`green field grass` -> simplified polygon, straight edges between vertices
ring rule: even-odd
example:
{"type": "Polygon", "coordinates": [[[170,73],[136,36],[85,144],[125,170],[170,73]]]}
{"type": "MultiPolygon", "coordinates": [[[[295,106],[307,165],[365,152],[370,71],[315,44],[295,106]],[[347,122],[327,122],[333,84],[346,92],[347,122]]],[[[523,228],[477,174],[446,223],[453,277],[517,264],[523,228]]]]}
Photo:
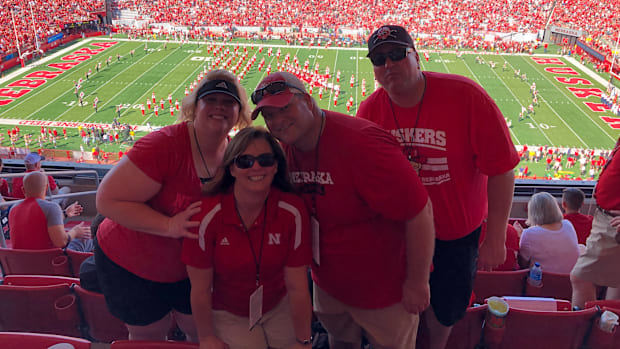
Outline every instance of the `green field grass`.
{"type": "MultiPolygon", "coordinates": [[[[48,121],[110,124],[116,115],[116,105],[122,105],[120,122],[145,128],[148,122],[155,127],[175,123],[177,110],[174,117],[170,116],[167,98],[169,93],[181,103],[185,89],[214,58],[207,45],[168,43],[165,50],[163,41],[149,41],[147,54],[144,49],[145,41],[111,40],[102,38],[80,42],[55,53],[56,57],[46,62],[39,61],[18,71],[16,76],[3,80],[0,87],[20,90],[25,87],[9,87],[10,84],[36,71],[62,71],[47,64],[67,62],[66,56],[82,48],[99,49],[93,43],[117,43],[58,75],[7,104],[8,97],[0,97],[0,132],[4,133],[14,124],[21,124],[20,128],[37,136],[41,126],[26,126],[27,121],[48,121]],[[157,118],[151,111],[143,118],[138,105],[151,98],[151,92],[166,100],[165,108],[157,118]],[[82,83],[85,105],[80,107],[74,92],[74,81],[84,77],[89,68],[94,73],[82,83]],[[96,96],[99,100],[99,110],[95,113],[91,103],[96,96]],[[103,68],[97,73],[95,67],[98,62],[103,68]],[[108,67],[105,60],[112,56],[112,61],[108,67]],[[131,58],[130,50],[135,50],[135,55],[131,58]],[[115,58],[118,53],[121,57],[120,62],[115,58]]],[[[428,62],[422,57],[422,70],[444,72],[468,76],[484,87],[496,102],[505,117],[512,121],[511,134],[516,145],[543,145],[592,149],[610,149],[620,134],[620,130],[603,120],[600,116],[611,116],[610,112],[593,112],[583,102],[601,103],[599,97],[578,98],[544,68],[557,65],[540,65],[533,60],[532,56],[480,54],[483,64],[476,63],[476,54],[465,54],[459,59],[455,54],[428,51],[428,62]],[[535,107],[535,114],[519,122],[518,117],[522,105],[527,107],[531,102],[529,84],[536,82],[539,93],[540,106],[535,107]],[[513,75],[516,68],[527,75],[527,83],[513,75]],[[494,69],[489,66],[488,61],[497,62],[494,69]],[[508,69],[502,69],[505,60],[508,69]]],[[[312,71],[318,61],[321,75],[328,66],[334,84],[337,70],[341,72],[341,93],[336,107],[333,103],[334,96],[325,91],[319,106],[354,116],[360,102],[364,99],[361,87],[362,79],[366,80],[367,97],[375,90],[371,63],[367,60],[365,48],[334,48],[291,46],[266,44],[261,54],[257,42],[254,46],[239,46],[240,53],[247,47],[249,59],[256,54],[256,62],[241,82],[249,94],[266,74],[265,69],[258,71],[258,64],[263,57],[275,72],[277,62],[275,54],[279,47],[282,52],[280,62],[288,52],[292,60],[296,55],[301,69],[307,59],[312,71]],[[355,102],[348,112],[345,103],[352,96],[355,102]],[[273,47],[273,56],[267,56],[267,47],[273,47]],[[355,76],[355,84],[350,88],[351,74],[355,76]]],[[[579,75],[558,75],[566,77],[578,77],[588,79],[593,85],[578,85],[573,87],[599,88],[604,91],[606,87],[571,63],[567,58],[558,56],[565,66],[573,68],[579,75]]],[[[57,145],[60,149],[79,149],[80,140],[75,129],[68,129],[70,140],[60,139],[57,145]]],[[[128,146],[102,145],[104,151],[115,152],[128,146]]],[[[227,46],[232,53],[238,44],[234,43],[227,46]]],[[[314,96],[318,101],[318,89],[314,87],[314,96]]],[[[2,146],[10,145],[6,136],[2,146]]],[[[37,149],[39,145],[34,143],[30,149],[37,149]]],[[[233,66],[239,58],[232,58],[233,66]]],[[[52,147],[48,142],[43,148],[52,147]]]]}

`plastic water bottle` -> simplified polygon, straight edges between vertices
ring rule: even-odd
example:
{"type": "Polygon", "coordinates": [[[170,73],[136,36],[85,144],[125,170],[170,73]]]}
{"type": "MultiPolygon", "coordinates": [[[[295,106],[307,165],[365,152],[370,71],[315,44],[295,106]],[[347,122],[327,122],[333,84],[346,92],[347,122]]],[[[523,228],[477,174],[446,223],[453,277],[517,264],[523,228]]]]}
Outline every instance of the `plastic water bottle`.
{"type": "Polygon", "coordinates": [[[541,286],[542,284],[542,269],[540,265],[540,263],[536,262],[530,269],[528,281],[530,285],[537,287],[541,286]]]}

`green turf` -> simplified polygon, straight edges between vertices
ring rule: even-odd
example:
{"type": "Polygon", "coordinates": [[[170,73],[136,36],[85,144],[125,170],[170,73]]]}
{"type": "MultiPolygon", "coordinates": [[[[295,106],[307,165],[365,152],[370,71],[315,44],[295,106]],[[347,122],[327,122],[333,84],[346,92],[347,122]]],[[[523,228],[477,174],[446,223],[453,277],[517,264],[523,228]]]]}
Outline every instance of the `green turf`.
{"type": "MultiPolygon", "coordinates": [[[[119,40],[117,44],[68,70],[9,104],[0,107],[0,119],[69,121],[91,123],[110,123],[116,115],[115,106],[123,104],[120,122],[135,125],[145,126],[147,122],[155,126],[163,126],[174,122],[177,118],[170,116],[167,98],[169,93],[181,103],[185,89],[213,58],[212,53],[207,52],[208,45],[185,44],[182,48],[176,43],[168,43],[165,51],[162,42],[148,42],[149,52],[145,53],[143,41],[129,41],[119,40]],[[161,97],[166,100],[165,107],[158,118],[150,111],[143,117],[138,106],[151,97],[152,92],[156,92],[158,104],[161,97]],[[73,92],[73,82],[83,77],[90,67],[93,73],[89,80],[82,82],[86,105],[80,107],[73,92]],[[91,104],[96,95],[99,99],[99,110],[96,114],[91,104]],[[96,74],[95,64],[102,62],[102,70],[96,74]],[[108,67],[104,60],[110,56],[113,62],[108,67]],[[130,56],[131,49],[135,49],[135,57],[130,56]],[[123,56],[117,63],[116,54],[123,56]]],[[[620,129],[614,129],[599,116],[612,116],[610,112],[596,113],[589,110],[583,102],[600,103],[600,98],[593,96],[583,99],[576,98],[566,87],[542,69],[550,65],[537,65],[530,56],[506,55],[480,55],[485,63],[476,63],[476,54],[465,54],[459,59],[455,54],[430,51],[428,62],[421,57],[423,70],[452,73],[467,76],[479,83],[487,90],[505,116],[512,121],[511,133],[515,144],[541,145],[610,149],[620,134],[620,129]],[[528,85],[536,81],[541,105],[535,108],[537,112],[519,123],[518,116],[522,105],[526,106],[532,103],[528,85]],[[513,76],[516,68],[527,74],[527,83],[513,76]],[[489,67],[488,61],[497,62],[495,69],[489,67]],[[502,64],[507,61],[507,69],[503,71],[502,64]]],[[[333,95],[326,91],[319,105],[323,108],[354,115],[362,99],[361,80],[366,79],[367,97],[375,90],[372,69],[364,48],[336,49],[281,46],[282,54],[280,62],[288,52],[292,58],[297,55],[301,69],[307,58],[311,70],[319,62],[321,74],[329,66],[333,84],[337,70],[341,71],[341,91],[337,107],[333,105],[333,95]],[[355,100],[353,107],[347,112],[345,105],[351,95],[355,100]],[[356,79],[354,86],[350,87],[349,80],[353,73],[356,79]]],[[[268,43],[260,54],[257,42],[253,49],[248,46],[248,60],[256,53],[256,62],[241,83],[249,93],[267,73],[256,70],[262,57],[276,70],[275,46],[271,57],[267,56],[268,43]]],[[[40,70],[59,71],[45,66],[53,62],[64,62],[59,58],[84,46],[95,50],[94,42],[111,42],[103,38],[94,41],[77,43],[65,54],[40,66],[22,69],[19,76],[1,84],[0,89],[30,73],[40,70]]],[[[61,149],[79,149],[80,140],[75,129],[68,129],[70,140],[60,139],[57,146],[61,149]]],[[[578,76],[590,80],[594,85],[577,87],[595,87],[605,90],[603,86],[561,57],[564,63],[579,72],[578,76]]],[[[104,151],[117,152],[126,145],[102,145],[104,151]]],[[[37,135],[41,128],[21,126],[21,130],[37,135]]],[[[5,134],[10,125],[0,125],[0,132],[5,134]]],[[[318,100],[318,89],[314,87],[314,95],[318,100]]],[[[228,47],[232,52],[237,44],[232,44],[228,47]]],[[[6,136],[2,145],[10,145],[6,136]]],[[[30,149],[37,149],[39,144],[33,144],[30,149]]],[[[48,142],[43,148],[52,148],[48,142]]],[[[256,122],[262,124],[260,117],[256,122]]]]}

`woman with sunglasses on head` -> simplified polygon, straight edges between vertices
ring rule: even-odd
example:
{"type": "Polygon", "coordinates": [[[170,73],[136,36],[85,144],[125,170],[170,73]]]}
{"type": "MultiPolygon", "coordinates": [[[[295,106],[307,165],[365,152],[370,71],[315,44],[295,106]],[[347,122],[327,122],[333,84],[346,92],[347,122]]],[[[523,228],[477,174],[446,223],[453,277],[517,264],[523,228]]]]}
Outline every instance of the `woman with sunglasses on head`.
{"type": "Polygon", "coordinates": [[[121,161],[105,176],[99,188],[96,199],[98,212],[108,217],[101,225],[98,231],[95,252],[97,274],[110,311],[127,324],[130,340],[164,340],[171,326],[172,312],[179,326],[187,335],[188,340],[197,341],[190,305],[190,285],[185,267],[181,260],[182,238],[198,238],[188,230],[197,225],[189,219],[200,210],[201,184],[210,180],[222,162],[228,139],[228,134],[233,126],[244,127],[250,124],[246,93],[234,75],[224,70],[216,70],[208,73],[195,90],[183,100],[180,122],[163,128],[140,139],[121,161]]]}
{"type": "Polygon", "coordinates": [[[198,230],[199,239],[184,239],[182,259],[186,264],[192,286],[191,297],[193,312],[202,348],[246,348],[251,349],[272,348],[311,347],[311,305],[307,280],[307,272],[311,256],[309,218],[302,199],[293,194],[283,151],[273,136],[263,128],[249,127],[242,130],[233,138],[224,155],[223,164],[213,181],[208,185],[210,196],[203,199],[200,213],[192,219],[200,221],[198,230]]]}

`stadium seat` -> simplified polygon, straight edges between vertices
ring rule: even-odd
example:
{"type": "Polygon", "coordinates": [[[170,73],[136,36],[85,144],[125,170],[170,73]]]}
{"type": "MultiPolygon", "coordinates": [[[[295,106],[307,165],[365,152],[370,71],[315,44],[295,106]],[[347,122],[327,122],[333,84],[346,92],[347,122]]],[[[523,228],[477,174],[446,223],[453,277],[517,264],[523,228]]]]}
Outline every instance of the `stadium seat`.
{"type": "Polygon", "coordinates": [[[507,314],[499,349],[547,349],[552,348],[573,349],[577,349],[581,347],[585,335],[588,331],[597,315],[597,310],[593,308],[580,311],[535,311],[516,309],[511,308],[507,314]]]}
{"type": "Polygon", "coordinates": [[[597,306],[601,307],[601,308],[605,307],[617,309],[620,309],[620,300],[597,300],[595,301],[589,301],[585,303],[585,307],[587,308],[591,308],[597,306]]]}
{"type": "Polygon", "coordinates": [[[544,297],[569,300],[572,300],[572,286],[570,280],[570,274],[563,274],[547,272],[543,271],[542,287],[538,288],[526,287],[525,296],[544,297]]]}
{"type": "Polygon", "coordinates": [[[117,340],[128,339],[128,331],[124,323],[110,313],[107,307],[104,295],[86,290],[79,286],[75,286],[74,290],[78,299],[84,318],[87,332],[90,339],[99,342],[104,342],[108,343],[117,340]]]}
{"type": "Polygon", "coordinates": [[[195,343],[182,342],[168,341],[136,341],[122,340],[112,342],[110,349],[194,349],[199,348],[199,345],[195,343]]]}
{"type": "Polygon", "coordinates": [[[0,285],[0,328],[5,331],[33,332],[51,334],[56,334],[77,337],[81,336],[80,326],[81,321],[75,295],[73,295],[70,286],[63,284],[44,286],[22,286],[0,285]]]}
{"type": "Polygon", "coordinates": [[[0,341],[2,349],[46,349],[50,348],[55,349],[66,349],[70,348],[77,349],[91,349],[91,342],[84,339],[57,335],[20,332],[0,332],[0,341]],[[56,346],[60,344],[69,344],[65,346],[56,346]]]}
{"type": "Polygon", "coordinates": [[[487,310],[487,305],[483,305],[476,307],[468,308],[465,317],[455,324],[453,327],[447,342],[446,348],[455,349],[472,349],[479,343],[483,324],[487,310]]]}
{"type": "MultiPolygon", "coordinates": [[[[600,329],[599,325],[600,323],[600,317],[595,321],[590,334],[588,341],[588,348],[599,349],[615,349],[620,348],[620,331],[617,325],[612,333],[606,332],[600,329]]],[[[601,314],[605,311],[611,311],[620,316],[620,309],[609,308],[607,307],[603,307],[600,312],[601,314]]]]}
{"type": "Polygon", "coordinates": [[[38,286],[61,285],[65,285],[70,286],[74,284],[79,285],[81,281],[77,278],[74,278],[62,276],[46,275],[9,275],[4,278],[3,285],[20,286],[38,286]]]}
{"type": "Polygon", "coordinates": [[[473,291],[475,295],[475,302],[480,304],[484,303],[484,300],[492,296],[522,296],[524,291],[524,287],[529,270],[523,269],[524,270],[510,271],[478,271],[475,278],[473,291]]]}
{"type": "Polygon", "coordinates": [[[571,311],[572,309],[570,301],[559,299],[539,297],[525,297],[507,296],[502,297],[508,304],[511,309],[516,309],[538,311],[571,311]]]}
{"type": "Polygon", "coordinates": [[[3,275],[17,274],[28,275],[51,275],[72,276],[70,269],[68,258],[60,248],[41,250],[10,249],[0,248],[0,264],[2,267],[3,275]]]}
{"type": "Polygon", "coordinates": [[[81,264],[85,260],[94,254],[91,252],[83,252],[75,251],[68,249],[65,250],[67,256],[68,256],[72,274],[73,274],[73,277],[79,278],[79,272],[81,264]]]}

